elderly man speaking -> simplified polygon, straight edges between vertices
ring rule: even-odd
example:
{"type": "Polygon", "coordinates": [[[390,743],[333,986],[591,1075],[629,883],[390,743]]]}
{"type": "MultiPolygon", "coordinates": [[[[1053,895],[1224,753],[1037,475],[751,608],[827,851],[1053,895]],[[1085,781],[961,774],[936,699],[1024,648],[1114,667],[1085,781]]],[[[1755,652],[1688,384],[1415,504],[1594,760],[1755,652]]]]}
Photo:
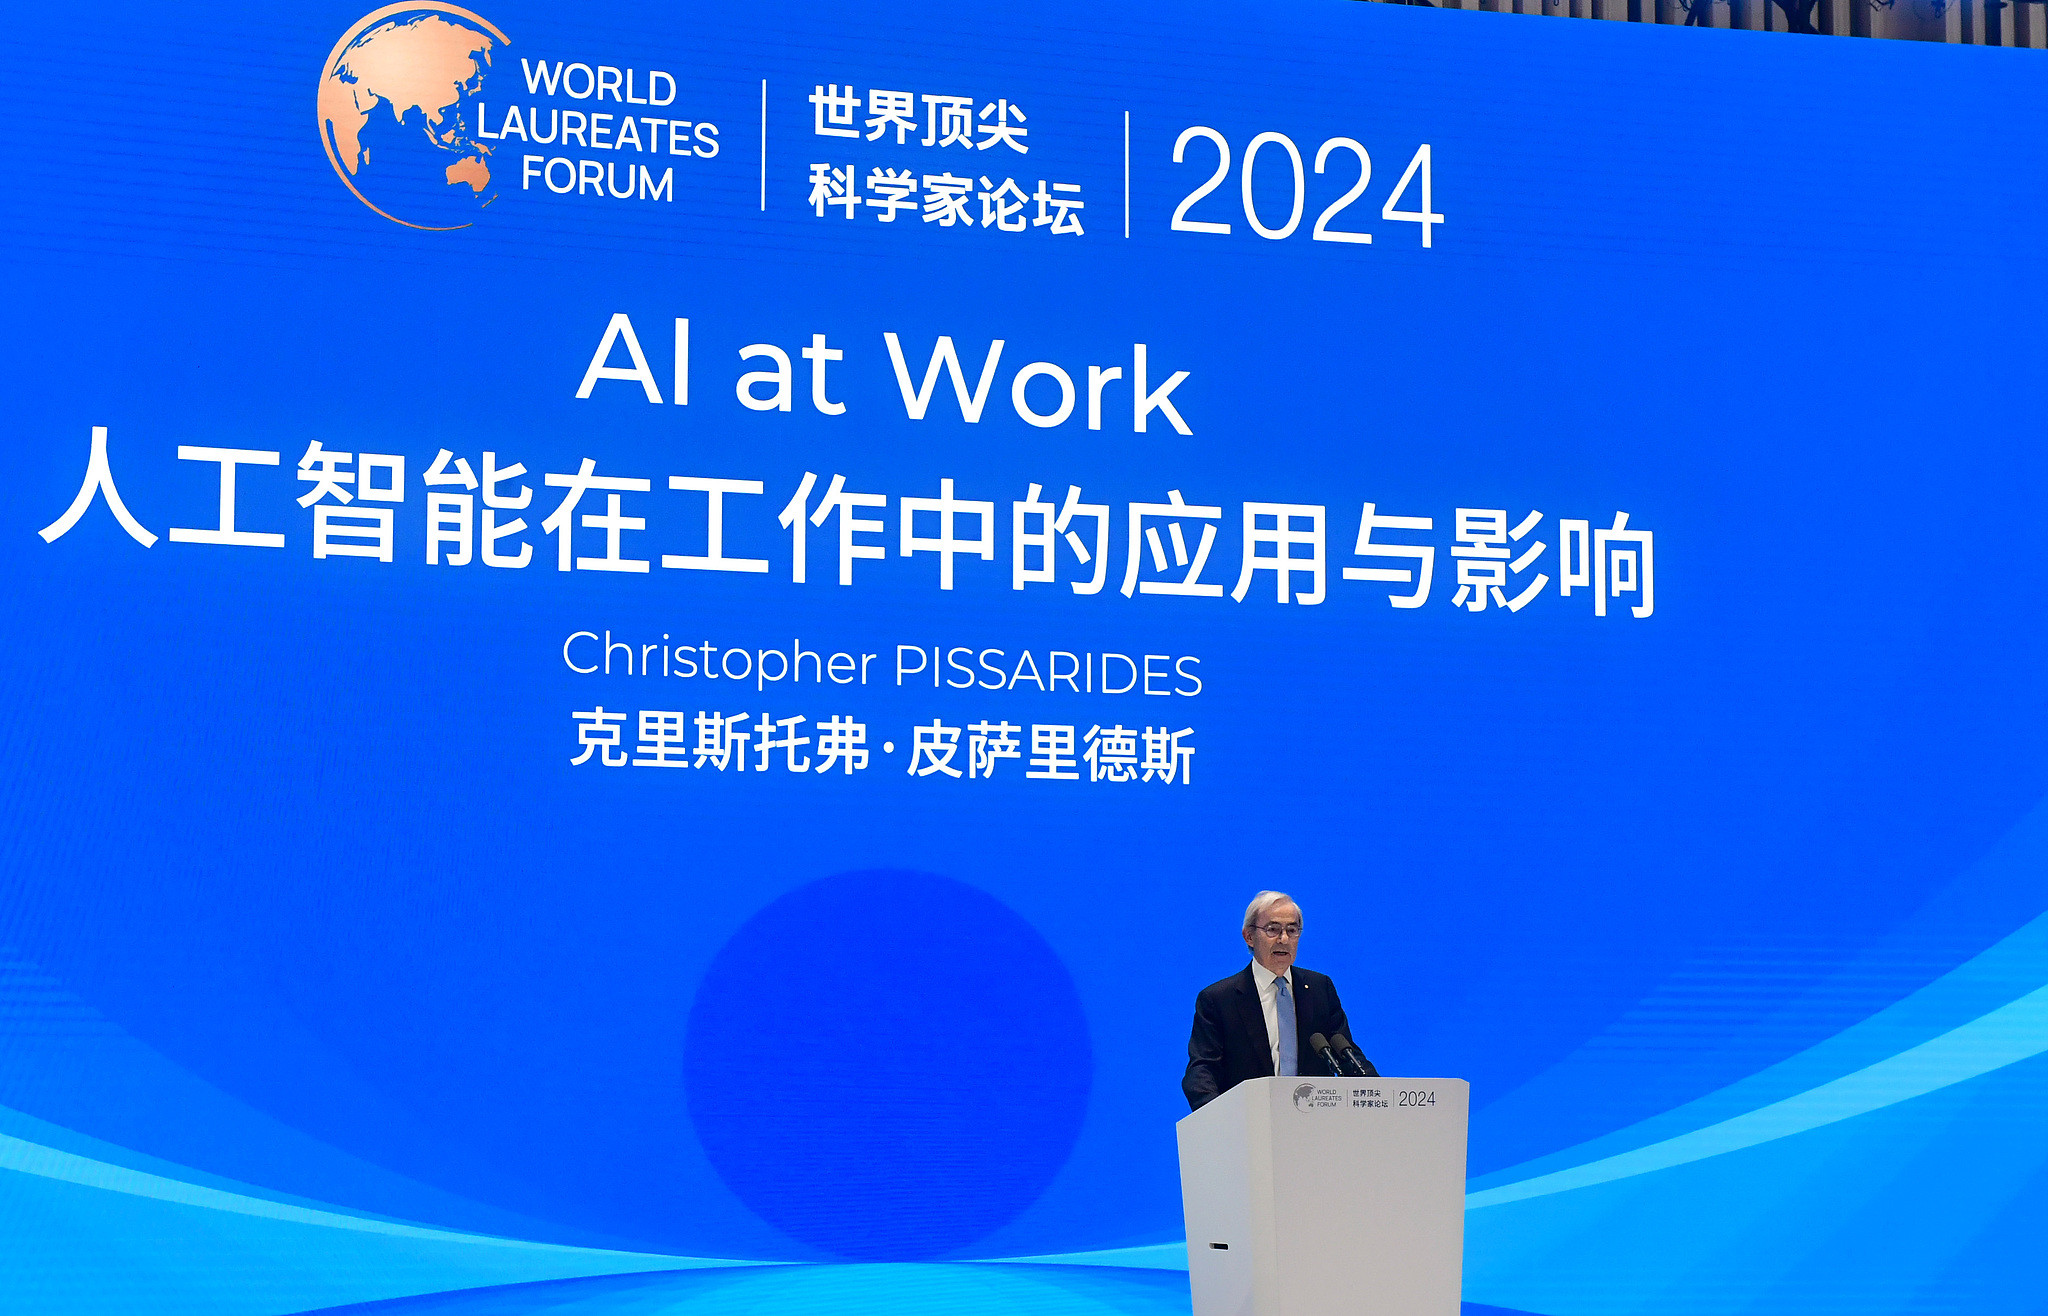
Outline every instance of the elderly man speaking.
{"type": "MultiPolygon", "coordinates": [[[[1275,1075],[1335,1075],[1327,1060],[1311,1048],[1310,1037],[1320,1033],[1327,1039],[1349,1038],[1350,1027],[1331,979],[1295,965],[1303,924],[1298,905],[1285,892],[1261,891],[1245,910],[1242,933],[1254,962],[1239,973],[1208,986],[1198,994],[1182,1090],[1194,1109],[1247,1079],[1275,1075]]],[[[1360,1054],[1354,1062],[1368,1076],[1377,1072],[1360,1054]]]]}

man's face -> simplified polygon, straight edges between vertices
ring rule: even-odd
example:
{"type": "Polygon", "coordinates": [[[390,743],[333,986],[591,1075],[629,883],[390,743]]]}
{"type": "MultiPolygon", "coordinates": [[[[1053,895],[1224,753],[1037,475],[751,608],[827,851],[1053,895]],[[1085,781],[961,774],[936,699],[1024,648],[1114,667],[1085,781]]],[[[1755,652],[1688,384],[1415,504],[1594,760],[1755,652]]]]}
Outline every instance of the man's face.
{"type": "Polygon", "coordinates": [[[1292,902],[1282,902],[1269,907],[1254,926],[1244,932],[1245,939],[1258,963],[1274,974],[1284,973],[1296,959],[1301,930],[1301,912],[1292,902]]]}

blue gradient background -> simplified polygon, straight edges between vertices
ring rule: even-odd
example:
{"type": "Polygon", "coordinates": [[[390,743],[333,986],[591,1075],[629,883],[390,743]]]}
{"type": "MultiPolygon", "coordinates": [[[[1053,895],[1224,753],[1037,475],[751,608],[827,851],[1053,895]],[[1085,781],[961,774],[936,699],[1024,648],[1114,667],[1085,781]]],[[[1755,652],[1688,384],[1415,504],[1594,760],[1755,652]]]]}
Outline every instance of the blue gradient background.
{"type": "MultiPolygon", "coordinates": [[[[668,69],[726,145],[667,207],[508,194],[460,235],[402,230],[347,196],[310,131],[314,78],[354,8],[23,11],[0,37],[5,301],[0,794],[0,1304],[12,1312],[1185,1310],[1172,1125],[1191,994],[1240,963],[1233,920],[1251,889],[1287,886],[1309,911],[1305,964],[1330,973],[1383,1071],[1468,1077],[1474,1093],[1466,1298],[1542,1314],[2042,1311],[2048,866],[2041,396],[2043,144],[2046,69],[2032,52],[1577,23],[1344,3],[1118,9],[1053,2],[920,14],[798,4],[716,10],[494,3],[514,86],[517,55],[668,69]],[[906,780],[886,756],[852,780],[571,769],[570,708],[720,707],[712,694],[567,673],[562,637],[601,632],[887,654],[899,643],[1200,655],[1204,692],[1169,708],[1201,749],[1187,789],[906,780]],[[888,494],[1016,499],[1032,481],[1119,505],[1177,489],[1227,509],[1211,579],[1233,580],[1240,500],[1328,503],[1334,580],[1321,607],[1152,598],[1008,588],[1008,537],[942,594],[929,557],[871,562],[841,591],[819,531],[800,587],[772,515],[806,469],[888,494]],[[1076,241],[815,220],[803,204],[810,84],[828,79],[1013,99],[1032,114],[1031,174],[1084,183],[1090,233],[1076,241]],[[544,470],[761,478],[769,495],[730,503],[726,552],[772,559],[769,576],[557,574],[545,538],[526,572],[424,566],[419,475],[438,448],[525,462],[545,516],[544,470]],[[1334,577],[1362,500],[1448,526],[1457,505],[1630,521],[1658,535],[1658,614],[1640,622],[1550,594],[1519,615],[1452,610],[1446,558],[1430,607],[1410,614],[1334,577]],[[1416,142],[1434,144],[1437,244],[1370,217],[1371,248],[1170,234],[1165,219],[1195,176],[1167,158],[1186,125],[1364,140],[1376,160],[1371,217],[1416,142]],[[1004,362],[1119,363],[1145,341],[1196,435],[1026,428],[995,394],[983,423],[902,420],[881,333],[1010,343],[1004,362]],[[409,456],[396,562],[313,561],[291,465],[310,442],[409,456]],[[128,505],[151,530],[214,524],[216,466],[174,459],[179,443],[280,449],[285,465],[240,473],[242,526],[287,533],[285,552],[132,542],[100,505],[54,545],[35,537],[74,495],[98,424],[128,505]],[[623,384],[571,398],[602,325],[621,309],[649,328],[692,318],[692,405],[654,408],[623,384]],[[746,413],[730,399],[740,344],[840,344],[835,417],[746,413]],[[769,208],[758,210],[754,115],[769,82],[769,208]],[[1132,130],[1132,237],[1120,237],[1122,114],[1132,130]]],[[[1141,699],[881,688],[748,697],[751,712],[855,715],[900,744],[911,721],[1160,719],[1141,699]]],[[[701,512],[655,493],[639,555],[682,550],[701,512]]]]}

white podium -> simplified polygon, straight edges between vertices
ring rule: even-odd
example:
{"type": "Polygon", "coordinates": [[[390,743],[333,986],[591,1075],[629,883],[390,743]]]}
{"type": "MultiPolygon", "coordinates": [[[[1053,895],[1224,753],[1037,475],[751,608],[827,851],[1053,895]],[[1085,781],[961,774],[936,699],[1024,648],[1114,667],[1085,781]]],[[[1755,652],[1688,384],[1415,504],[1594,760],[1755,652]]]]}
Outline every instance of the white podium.
{"type": "Polygon", "coordinates": [[[1244,1082],[1177,1122],[1177,1132],[1194,1316],[1459,1316],[1469,1089],[1458,1079],[1273,1077],[1244,1082]]]}

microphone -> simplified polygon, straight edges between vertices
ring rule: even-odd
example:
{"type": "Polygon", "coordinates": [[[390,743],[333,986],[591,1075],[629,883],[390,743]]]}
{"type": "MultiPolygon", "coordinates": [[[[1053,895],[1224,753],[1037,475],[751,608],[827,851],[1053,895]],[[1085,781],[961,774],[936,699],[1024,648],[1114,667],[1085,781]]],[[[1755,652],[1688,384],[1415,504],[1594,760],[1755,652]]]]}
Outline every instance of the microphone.
{"type": "Polygon", "coordinates": [[[1333,1076],[1342,1076],[1344,1072],[1337,1055],[1332,1049],[1329,1040],[1320,1032],[1311,1035],[1309,1043],[1312,1050],[1323,1057],[1333,1076]]]}
{"type": "Polygon", "coordinates": [[[1363,1078],[1375,1078],[1379,1076],[1377,1070],[1356,1046],[1345,1035],[1339,1034],[1330,1040],[1335,1050],[1351,1061],[1357,1071],[1356,1076],[1363,1078]]]}

